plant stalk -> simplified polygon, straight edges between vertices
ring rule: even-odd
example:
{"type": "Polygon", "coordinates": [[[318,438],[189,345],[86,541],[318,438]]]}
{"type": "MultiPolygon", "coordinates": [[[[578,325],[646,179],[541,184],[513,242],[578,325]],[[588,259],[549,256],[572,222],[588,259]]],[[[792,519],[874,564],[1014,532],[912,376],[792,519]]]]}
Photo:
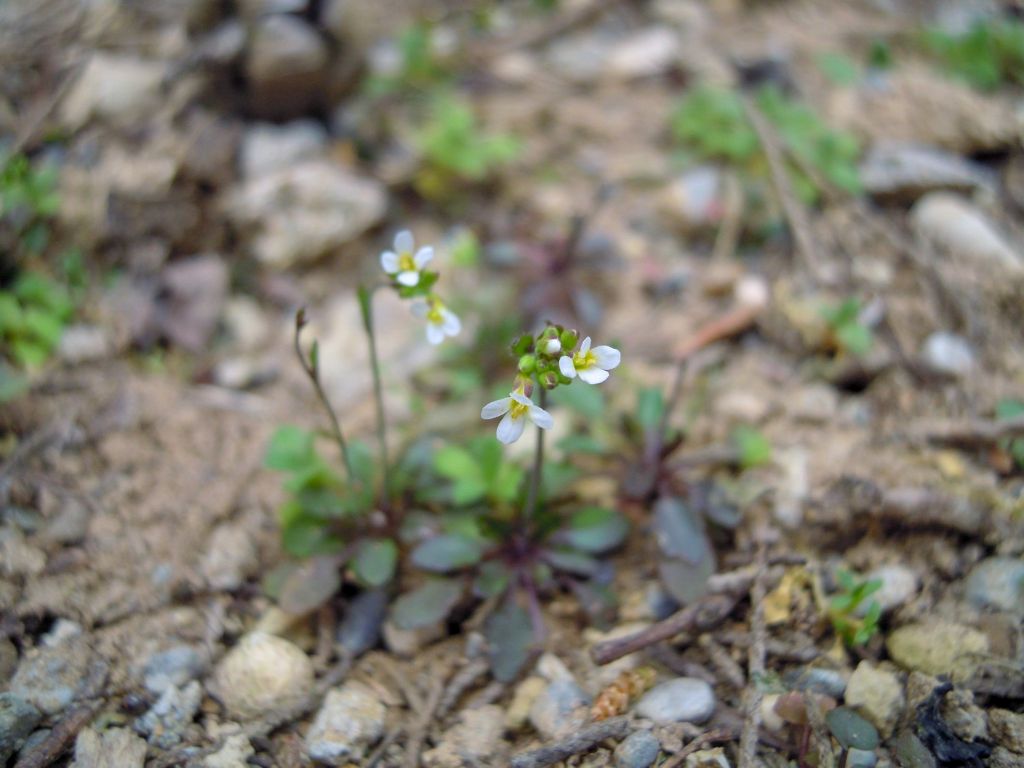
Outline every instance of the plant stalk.
{"type": "Polygon", "coordinates": [[[331,425],[333,437],[339,448],[349,483],[354,483],[355,479],[347,444],[338,418],[321,384],[319,372],[319,361],[315,355],[308,359],[301,349],[300,340],[301,332],[306,323],[304,310],[300,310],[296,317],[296,323],[294,337],[294,349],[304,371],[312,383],[318,399],[328,415],[331,425]]]}
{"type": "Polygon", "coordinates": [[[391,490],[386,429],[386,421],[382,390],[382,382],[372,312],[372,301],[376,286],[368,290],[361,289],[364,293],[365,299],[361,301],[361,314],[368,341],[368,345],[373,381],[373,387],[376,411],[377,430],[382,478],[381,506],[386,513],[390,510],[390,494],[391,490]]]}
{"type": "MultiPolygon", "coordinates": [[[[545,430],[538,427],[536,444],[534,456],[534,462],[529,489],[524,509],[524,519],[528,522],[533,520],[539,498],[544,456],[544,436],[545,430]]],[[[547,390],[540,385],[539,390],[539,405],[542,409],[546,406],[547,390]]]]}

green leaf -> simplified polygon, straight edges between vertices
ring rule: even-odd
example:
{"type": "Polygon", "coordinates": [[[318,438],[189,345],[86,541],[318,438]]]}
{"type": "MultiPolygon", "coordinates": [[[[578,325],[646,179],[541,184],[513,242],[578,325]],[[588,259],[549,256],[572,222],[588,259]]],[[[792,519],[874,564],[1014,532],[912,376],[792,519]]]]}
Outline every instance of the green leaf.
{"type": "Polygon", "coordinates": [[[0,292],[0,336],[5,335],[14,335],[22,332],[23,328],[23,312],[19,303],[12,293],[4,292],[0,292]]]}
{"type": "Polygon", "coordinates": [[[467,451],[456,446],[446,446],[437,453],[435,460],[435,468],[441,475],[454,481],[453,492],[453,501],[459,505],[469,504],[480,500],[486,495],[487,487],[480,465],[475,457],[467,451]]]}
{"type": "Polygon", "coordinates": [[[313,433],[295,426],[282,426],[273,433],[263,462],[267,468],[283,471],[294,471],[308,468],[315,461],[314,440],[313,433]]]}
{"type": "Polygon", "coordinates": [[[532,627],[528,612],[515,601],[514,596],[510,594],[498,609],[487,618],[484,625],[484,634],[488,642],[488,649],[492,674],[497,681],[505,683],[513,681],[519,674],[530,657],[533,638],[532,627]]]}
{"type": "Polygon", "coordinates": [[[391,611],[392,620],[399,629],[410,630],[432,625],[444,619],[461,598],[463,591],[463,585],[459,580],[432,578],[414,590],[400,596],[393,605],[391,611]]]}
{"type": "Polygon", "coordinates": [[[43,365],[49,359],[50,351],[45,345],[21,337],[11,342],[11,355],[15,363],[24,368],[34,369],[43,365]]]}
{"type": "Polygon", "coordinates": [[[593,576],[601,566],[596,559],[589,555],[569,550],[548,550],[543,553],[544,560],[558,570],[582,576],[593,576]]]}
{"type": "Polygon", "coordinates": [[[361,543],[352,564],[356,577],[361,581],[364,586],[377,587],[384,585],[393,578],[396,568],[398,553],[397,545],[389,539],[370,539],[361,543]]]}
{"type": "Polygon", "coordinates": [[[603,553],[620,545],[628,533],[628,523],[616,510],[598,507],[588,507],[574,513],[570,519],[567,528],[560,538],[576,549],[592,553],[603,553]]]}
{"type": "Polygon", "coordinates": [[[443,534],[427,540],[418,546],[412,553],[412,562],[422,569],[435,572],[447,572],[467,567],[478,563],[483,555],[483,547],[479,541],[468,537],[456,534],[443,534]]]}
{"type": "Polygon", "coordinates": [[[481,564],[473,584],[473,593],[484,600],[497,595],[504,591],[511,582],[512,574],[506,565],[497,561],[488,561],[481,564]]]}
{"type": "Polygon", "coordinates": [[[836,330],[836,338],[842,349],[853,355],[862,356],[870,352],[873,345],[873,335],[871,330],[865,325],[855,322],[842,325],[836,330]]]}
{"type": "Polygon", "coordinates": [[[659,388],[642,388],[638,395],[636,418],[637,422],[644,431],[649,432],[657,429],[660,425],[664,415],[665,405],[663,391],[659,388]]]}
{"type": "Polygon", "coordinates": [[[555,405],[568,408],[589,420],[600,420],[606,412],[606,399],[600,388],[588,385],[578,386],[559,387],[552,392],[552,400],[555,405]]]}
{"type": "Polygon", "coordinates": [[[654,506],[653,526],[660,549],[666,556],[683,560],[692,565],[697,565],[707,558],[709,551],[703,524],[699,517],[678,497],[663,496],[658,499],[654,506]]]}
{"type": "Polygon", "coordinates": [[[770,442],[758,429],[745,425],[741,425],[734,430],[732,438],[739,455],[739,461],[744,470],[768,463],[772,456],[772,448],[770,442]]]}
{"type": "Polygon", "coordinates": [[[34,308],[29,308],[23,314],[23,330],[25,334],[30,336],[48,351],[52,351],[59,343],[63,332],[63,324],[59,318],[50,312],[34,308]]]}
{"type": "Polygon", "coordinates": [[[341,585],[337,556],[321,556],[312,558],[301,564],[288,575],[281,587],[278,602],[282,610],[293,615],[305,615],[325,604],[337,591],[341,585]]]}
{"type": "Polygon", "coordinates": [[[856,84],[860,78],[860,72],[856,62],[841,53],[835,52],[827,52],[818,57],[817,62],[819,67],[829,80],[838,85],[848,86],[856,84]]]}

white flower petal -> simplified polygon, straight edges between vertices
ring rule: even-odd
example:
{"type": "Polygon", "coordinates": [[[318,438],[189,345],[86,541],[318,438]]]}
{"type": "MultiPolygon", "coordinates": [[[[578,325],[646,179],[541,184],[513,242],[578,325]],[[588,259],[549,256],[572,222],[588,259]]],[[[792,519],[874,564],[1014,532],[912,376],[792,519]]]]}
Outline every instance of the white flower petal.
{"type": "Polygon", "coordinates": [[[419,283],[420,275],[418,271],[405,271],[400,273],[399,273],[396,279],[401,284],[410,287],[416,286],[419,283]]]}
{"type": "Polygon", "coordinates": [[[618,366],[621,360],[621,355],[620,351],[612,347],[606,345],[602,345],[593,348],[592,350],[597,366],[606,370],[611,370],[618,366]]]}
{"type": "Polygon", "coordinates": [[[399,263],[399,258],[397,254],[392,251],[385,251],[381,253],[380,260],[382,269],[388,274],[393,274],[398,271],[399,263]]]}
{"type": "Polygon", "coordinates": [[[434,250],[432,246],[426,246],[421,248],[420,248],[413,258],[415,266],[418,270],[422,270],[434,257],[434,250]]]}
{"type": "Polygon", "coordinates": [[[540,428],[544,429],[548,429],[552,428],[554,423],[553,418],[549,412],[535,405],[530,407],[528,413],[531,420],[535,424],[540,428]]]}
{"type": "Polygon", "coordinates": [[[424,299],[416,299],[411,302],[410,306],[410,310],[413,315],[418,318],[426,318],[429,312],[429,305],[424,299]]]}
{"type": "Polygon", "coordinates": [[[510,444],[519,439],[523,433],[525,428],[525,419],[521,418],[517,419],[512,418],[511,414],[506,414],[498,425],[496,432],[497,439],[504,444],[510,444]]]}
{"type": "Polygon", "coordinates": [[[445,334],[451,336],[455,336],[459,334],[461,330],[461,320],[453,313],[446,309],[441,309],[442,318],[442,322],[441,326],[445,334]]]}
{"type": "Polygon", "coordinates": [[[572,360],[569,356],[562,356],[559,361],[559,369],[563,375],[569,378],[573,378],[577,375],[575,367],[572,360]]]}
{"type": "Polygon", "coordinates": [[[442,343],[445,337],[445,333],[440,325],[432,323],[428,323],[426,330],[426,335],[429,343],[433,345],[438,345],[442,343]]]}
{"type": "Polygon", "coordinates": [[[412,233],[408,230],[402,230],[395,235],[394,242],[394,249],[400,254],[411,254],[415,245],[412,233]]]}
{"type": "Polygon", "coordinates": [[[508,397],[490,402],[484,406],[481,411],[481,418],[486,420],[496,418],[508,412],[511,405],[511,398],[508,397]]]}
{"type": "Polygon", "coordinates": [[[582,381],[589,384],[600,384],[609,378],[610,374],[606,371],[595,366],[590,367],[579,371],[579,376],[582,381]]]}
{"type": "Polygon", "coordinates": [[[579,352],[580,352],[580,355],[586,355],[591,347],[591,337],[587,336],[581,344],[579,352]]]}
{"type": "Polygon", "coordinates": [[[531,399],[522,393],[518,391],[514,391],[510,393],[510,398],[520,404],[528,407],[534,405],[531,399]]]}

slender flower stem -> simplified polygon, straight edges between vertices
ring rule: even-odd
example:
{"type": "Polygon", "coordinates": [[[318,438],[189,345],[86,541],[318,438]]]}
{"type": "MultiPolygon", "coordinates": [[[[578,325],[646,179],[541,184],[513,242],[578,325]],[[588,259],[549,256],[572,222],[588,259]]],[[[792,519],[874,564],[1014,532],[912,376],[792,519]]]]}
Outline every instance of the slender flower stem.
{"type": "Polygon", "coordinates": [[[391,490],[386,429],[386,421],[382,390],[381,376],[372,311],[372,301],[377,285],[369,289],[360,286],[359,297],[363,324],[367,335],[373,382],[376,411],[377,429],[382,477],[382,491],[381,506],[387,512],[390,507],[390,494],[391,490]]]}
{"type": "MultiPolygon", "coordinates": [[[[544,436],[545,430],[538,427],[533,469],[523,516],[528,525],[531,522],[535,513],[540,490],[544,453],[544,436]]],[[[546,406],[547,390],[541,386],[539,390],[539,405],[542,409],[546,406]]]]}
{"type": "Polygon", "coordinates": [[[340,450],[348,481],[353,484],[355,480],[347,444],[343,434],[340,422],[322,386],[320,379],[318,354],[316,342],[314,341],[313,351],[308,359],[302,350],[300,342],[301,332],[306,323],[304,308],[297,313],[294,337],[294,349],[304,371],[313,385],[316,394],[321,404],[328,415],[331,424],[333,437],[340,450]]]}

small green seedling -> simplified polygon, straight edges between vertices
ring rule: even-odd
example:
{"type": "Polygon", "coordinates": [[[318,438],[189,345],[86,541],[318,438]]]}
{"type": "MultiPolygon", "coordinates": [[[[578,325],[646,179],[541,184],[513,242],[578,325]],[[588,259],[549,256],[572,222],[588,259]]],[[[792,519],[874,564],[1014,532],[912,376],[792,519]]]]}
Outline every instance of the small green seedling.
{"type": "Polygon", "coordinates": [[[997,20],[979,20],[967,32],[957,35],[938,29],[929,29],[922,33],[921,40],[924,49],[933,57],[939,61],[946,70],[980,90],[991,91],[1005,84],[1024,85],[1024,21],[1001,19],[997,20]]]}
{"type": "Polygon", "coordinates": [[[445,84],[451,80],[452,72],[449,66],[435,52],[433,40],[433,27],[428,23],[419,22],[409,25],[399,34],[396,42],[399,56],[399,64],[394,72],[369,77],[362,86],[367,94],[376,97],[408,94],[432,89],[445,84]]]}
{"type": "Polygon", "coordinates": [[[0,154],[0,224],[6,235],[14,240],[4,245],[30,255],[38,255],[44,251],[50,240],[50,222],[59,207],[56,169],[51,166],[34,167],[26,156],[17,154],[5,158],[0,154]]]}
{"type": "Polygon", "coordinates": [[[772,457],[772,446],[766,436],[760,431],[748,425],[740,425],[732,432],[732,442],[736,449],[740,466],[744,469],[748,469],[764,465],[770,462],[772,457]]]}
{"type": "Polygon", "coordinates": [[[414,181],[419,192],[430,199],[445,199],[455,195],[463,185],[485,182],[501,167],[513,160],[519,154],[520,144],[514,137],[501,134],[487,134],[482,131],[469,104],[449,94],[442,94],[434,98],[425,124],[417,136],[417,144],[425,163],[414,181]]]}
{"type": "Polygon", "coordinates": [[[828,616],[836,633],[846,645],[852,647],[864,645],[876,634],[881,613],[881,606],[876,599],[866,602],[871,595],[881,589],[883,582],[879,579],[865,580],[859,579],[851,572],[842,568],[836,575],[840,588],[839,593],[830,598],[828,605],[828,616]],[[866,609],[861,617],[860,610],[862,605],[866,605],[866,609]]]}
{"type": "Polygon", "coordinates": [[[850,297],[835,305],[822,308],[822,314],[829,328],[825,346],[837,353],[863,357],[870,352],[874,343],[874,337],[870,328],[861,321],[862,303],[854,297],[850,297]]]}
{"type": "Polygon", "coordinates": [[[23,271],[8,290],[0,291],[0,338],[10,362],[22,369],[34,369],[44,364],[54,352],[74,311],[74,303],[67,290],[57,282],[39,273],[23,271]]]}
{"type": "MultiPolygon", "coordinates": [[[[996,418],[1000,420],[1006,420],[1020,417],[1024,417],[1024,401],[1008,399],[998,402],[996,409],[996,418]]],[[[1024,438],[1015,438],[1002,441],[1001,447],[1010,454],[1019,469],[1024,469],[1024,438]]]]}

